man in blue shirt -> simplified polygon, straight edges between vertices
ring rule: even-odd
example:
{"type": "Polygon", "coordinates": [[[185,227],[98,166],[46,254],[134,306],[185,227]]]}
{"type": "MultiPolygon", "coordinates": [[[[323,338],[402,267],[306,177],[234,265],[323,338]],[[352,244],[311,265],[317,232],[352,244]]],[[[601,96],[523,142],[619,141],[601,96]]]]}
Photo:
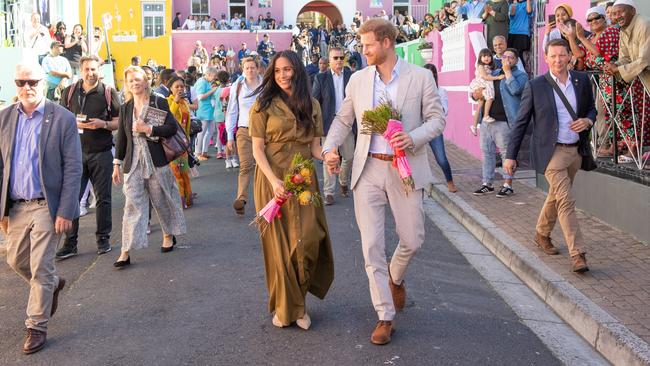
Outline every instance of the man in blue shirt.
{"type": "Polygon", "coordinates": [[[60,42],[56,41],[51,43],[51,50],[49,54],[43,58],[42,65],[44,71],[47,75],[47,92],[46,97],[50,100],[55,100],[55,92],[57,88],[63,89],[62,84],[65,79],[70,79],[72,76],[72,70],[69,61],[61,55],[63,51],[63,46],[60,42]]]}
{"type": "Polygon", "coordinates": [[[485,0],[473,0],[467,1],[463,0],[461,4],[458,8],[458,13],[466,16],[467,20],[482,20],[481,19],[486,2],[485,0]]]}
{"type": "Polygon", "coordinates": [[[20,65],[16,66],[15,81],[19,101],[0,112],[0,178],[5,189],[0,192],[0,227],[6,239],[6,259],[9,266],[31,286],[25,323],[27,330],[22,353],[29,354],[37,352],[45,346],[48,322],[57,310],[59,293],[65,287],[65,280],[56,274],[54,262],[56,248],[61,235],[72,228],[72,220],[79,216],[79,195],[82,169],[80,144],[74,115],[60,106],[45,99],[43,88],[45,74],[39,65],[20,65]]]}
{"type": "Polygon", "coordinates": [[[509,47],[516,49],[522,60],[524,60],[524,53],[530,50],[531,43],[530,32],[531,19],[535,16],[534,15],[532,4],[532,0],[518,0],[509,6],[509,17],[510,21],[508,38],[507,42],[509,47]]]}
{"type": "Polygon", "coordinates": [[[241,48],[238,52],[238,62],[241,63],[242,59],[243,59],[248,56],[249,56],[251,51],[248,49],[247,48],[247,44],[243,42],[242,41],[241,48]]]}

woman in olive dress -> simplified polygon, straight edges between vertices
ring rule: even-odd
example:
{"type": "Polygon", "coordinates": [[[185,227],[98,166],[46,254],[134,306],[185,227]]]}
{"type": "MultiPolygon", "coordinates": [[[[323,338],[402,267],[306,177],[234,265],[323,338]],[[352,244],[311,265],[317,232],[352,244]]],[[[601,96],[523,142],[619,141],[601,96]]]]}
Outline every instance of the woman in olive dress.
{"type": "MultiPolygon", "coordinates": [[[[306,158],[322,159],[320,140],[323,130],[320,106],[316,100],[311,98],[307,74],[297,54],[292,51],[283,51],[274,56],[264,76],[262,84],[254,93],[260,95],[250,111],[249,132],[252,138],[253,154],[257,164],[254,183],[254,200],[258,213],[271,199],[286,199],[287,195],[282,179],[290,168],[293,156],[298,152],[306,158]]],[[[269,310],[273,315],[272,323],[279,327],[287,326],[294,322],[303,329],[308,329],[311,321],[306,309],[305,295],[309,292],[322,300],[328,291],[334,275],[331,245],[324,210],[321,206],[307,205],[302,207],[293,196],[281,207],[281,217],[275,219],[261,235],[269,297],[269,310]]],[[[310,190],[315,193],[319,193],[317,177],[313,175],[310,190]]]]}

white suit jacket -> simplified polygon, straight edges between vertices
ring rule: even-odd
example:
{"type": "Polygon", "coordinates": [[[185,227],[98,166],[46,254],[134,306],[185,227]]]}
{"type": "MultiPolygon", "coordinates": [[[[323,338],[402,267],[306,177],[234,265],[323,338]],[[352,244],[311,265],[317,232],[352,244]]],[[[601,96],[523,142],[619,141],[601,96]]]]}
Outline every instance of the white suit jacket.
{"type": "MultiPolygon", "coordinates": [[[[395,107],[401,112],[404,131],[410,135],[415,145],[414,149],[405,152],[411,168],[416,190],[426,187],[433,179],[428,157],[429,141],[442,133],[445,126],[445,119],[437,87],[434,81],[432,73],[427,69],[404,62],[400,69],[398,77],[398,99],[395,107]]],[[[363,112],[373,108],[374,79],[376,70],[375,66],[370,66],[353,74],[346,88],[346,96],[342,105],[332,123],[322,151],[331,151],[338,148],[350,132],[354,121],[361,124],[363,112]]],[[[371,137],[370,135],[361,134],[361,126],[357,125],[357,140],[352,169],[351,188],[354,189],[367,161],[371,137]]]]}

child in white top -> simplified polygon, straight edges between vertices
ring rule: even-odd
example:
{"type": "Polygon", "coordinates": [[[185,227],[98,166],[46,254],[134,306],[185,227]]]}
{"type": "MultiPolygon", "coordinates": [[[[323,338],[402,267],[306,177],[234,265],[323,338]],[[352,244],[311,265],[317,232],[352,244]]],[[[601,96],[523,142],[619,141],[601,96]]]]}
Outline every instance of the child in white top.
{"type": "Polygon", "coordinates": [[[502,75],[496,77],[491,75],[491,72],[495,69],[492,51],[486,48],[480,51],[477,60],[475,75],[475,79],[472,80],[469,86],[470,90],[473,92],[479,89],[483,89],[482,94],[482,98],[478,100],[479,104],[479,107],[474,115],[474,121],[470,128],[473,134],[476,135],[482,106],[484,116],[482,122],[489,123],[496,121],[490,115],[490,110],[495,97],[494,80],[500,80],[505,77],[502,75]]]}

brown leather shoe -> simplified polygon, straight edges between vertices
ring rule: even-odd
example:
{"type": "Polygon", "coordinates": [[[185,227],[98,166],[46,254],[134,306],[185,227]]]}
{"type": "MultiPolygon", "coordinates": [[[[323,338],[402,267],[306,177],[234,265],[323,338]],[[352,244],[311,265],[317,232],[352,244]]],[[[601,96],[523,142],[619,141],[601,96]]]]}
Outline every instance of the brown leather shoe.
{"type": "Polygon", "coordinates": [[[50,317],[54,315],[58,307],[58,297],[61,290],[65,287],[66,281],[63,277],[59,277],[59,281],[58,285],[53,294],[53,297],[51,309],[51,313],[50,317]]]}
{"type": "Polygon", "coordinates": [[[349,188],[350,187],[343,185],[340,186],[341,196],[344,197],[349,197],[349,188]]]}
{"type": "Polygon", "coordinates": [[[233,206],[234,210],[235,210],[237,215],[244,215],[245,213],[245,207],[246,201],[239,199],[238,199],[234,201],[233,206]]]}
{"type": "Polygon", "coordinates": [[[28,328],[23,349],[23,354],[31,354],[39,351],[45,347],[46,343],[46,332],[34,329],[28,328]]]}
{"type": "Polygon", "coordinates": [[[544,236],[537,232],[535,236],[534,241],[547,255],[555,255],[559,254],[559,252],[557,248],[553,245],[550,237],[544,236]]]}
{"type": "Polygon", "coordinates": [[[334,197],[331,195],[326,195],[324,201],[325,205],[332,205],[334,202],[334,197]]]}
{"type": "Polygon", "coordinates": [[[378,321],[374,330],[372,333],[370,340],[372,344],[379,345],[383,345],[388,344],[391,340],[391,335],[393,334],[394,330],[392,326],[392,321],[382,321],[378,321]]]}
{"type": "Polygon", "coordinates": [[[401,312],[405,306],[406,296],[405,284],[404,280],[400,285],[395,285],[390,274],[390,264],[388,264],[389,270],[388,269],[389,275],[389,285],[391,292],[394,304],[396,311],[401,312]]]}
{"type": "Polygon", "coordinates": [[[589,271],[586,260],[586,257],[584,253],[580,253],[582,254],[575,255],[571,257],[572,267],[573,272],[581,273],[589,271]]]}

